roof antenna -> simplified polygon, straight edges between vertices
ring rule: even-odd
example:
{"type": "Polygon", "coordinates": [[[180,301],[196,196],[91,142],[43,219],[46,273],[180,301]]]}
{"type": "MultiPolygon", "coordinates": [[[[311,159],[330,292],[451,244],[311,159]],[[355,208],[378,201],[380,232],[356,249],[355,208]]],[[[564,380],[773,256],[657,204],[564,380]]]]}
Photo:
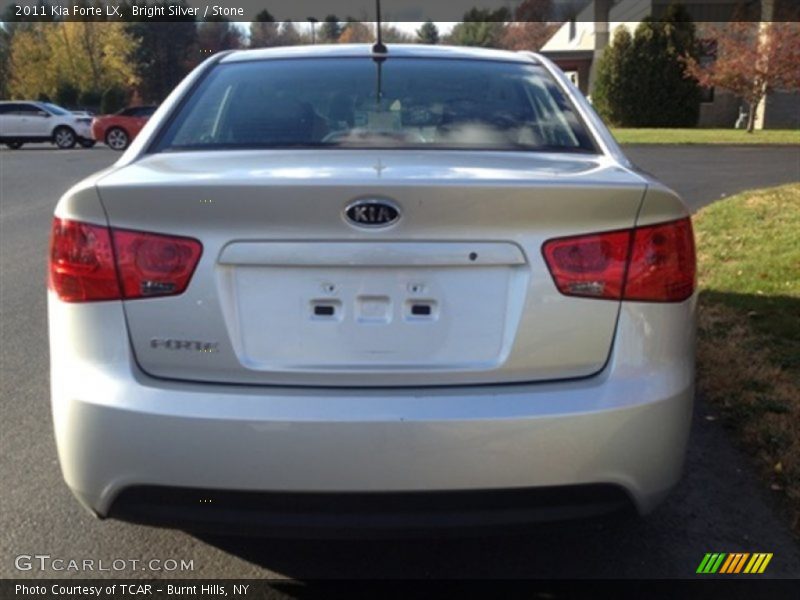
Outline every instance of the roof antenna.
{"type": "Polygon", "coordinates": [[[382,28],[380,4],[380,0],[376,0],[376,21],[377,31],[376,42],[372,47],[372,58],[376,65],[377,72],[376,85],[376,106],[380,107],[383,95],[382,86],[382,64],[386,59],[388,51],[387,47],[382,42],[382,28]]]}
{"type": "Polygon", "coordinates": [[[385,54],[389,51],[382,41],[382,32],[381,9],[380,0],[376,0],[376,25],[377,29],[376,42],[372,48],[372,54],[385,54]]]}

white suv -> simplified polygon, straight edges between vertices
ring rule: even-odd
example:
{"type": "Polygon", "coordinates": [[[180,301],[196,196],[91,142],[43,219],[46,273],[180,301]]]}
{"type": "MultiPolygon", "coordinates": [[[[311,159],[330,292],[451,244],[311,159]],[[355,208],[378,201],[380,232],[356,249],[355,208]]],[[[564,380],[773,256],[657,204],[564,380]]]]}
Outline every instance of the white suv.
{"type": "Polygon", "coordinates": [[[77,142],[86,148],[94,145],[90,132],[91,117],[72,114],[67,110],[51,103],[31,101],[2,101],[0,105],[0,143],[5,143],[10,149],[19,149],[24,143],[39,142],[52,142],[62,149],[73,148],[77,142]]]}

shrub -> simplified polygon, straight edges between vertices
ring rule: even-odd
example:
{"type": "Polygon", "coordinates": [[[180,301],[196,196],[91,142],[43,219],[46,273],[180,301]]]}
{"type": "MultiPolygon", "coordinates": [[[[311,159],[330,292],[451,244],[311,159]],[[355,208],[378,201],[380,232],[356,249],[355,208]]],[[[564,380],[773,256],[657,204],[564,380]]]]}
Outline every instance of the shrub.
{"type": "Polygon", "coordinates": [[[87,109],[96,110],[99,108],[101,99],[101,93],[96,90],[84,90],[79,94],[78,102],[81,107],[87,109]]]}
{"type": "Polygon", "coordinates": [[[630,69],[632,36],[624,25],[615,30],[612,44],[604,52],[599,62],[597,76],[592,96],[592,101],[595,107],[602,117],[608,122],[615,125],[621,125],[628,119],[625,110],[628,105],[628,99],[631,95],[630,91],[625,89],[631,87],[631,82],[629,78],[630,69]]]}
{"type": "Polygon", "coordinates": [[[61,82],[58,86],[56,91],[55,98],[57,104],[69,108],[74,108],[78,105],[79,92],[78,88],[69,82],[61,82]]]}
{"type": "Polygon", "coordinates": [[[686,10],[679,5],[672,5],[660,20],[645,19],[637,28],[633,38],[622,29],[615,33],[614,42],[604,53],[598,66],[598,74],[593,96],[597,109],[606,120],[615,125],[626,127],[691,127],[696,125],[699,116],[700,90],[696,80],[685,75],[684,57],[696,54],[695,28],[686,10]]]}

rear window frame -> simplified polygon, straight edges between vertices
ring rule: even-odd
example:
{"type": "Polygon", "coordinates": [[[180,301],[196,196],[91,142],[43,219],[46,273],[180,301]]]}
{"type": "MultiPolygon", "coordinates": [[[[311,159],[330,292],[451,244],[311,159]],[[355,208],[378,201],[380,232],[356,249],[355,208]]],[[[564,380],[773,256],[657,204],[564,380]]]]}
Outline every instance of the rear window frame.
{"type": "MultiPolygon", "coordinates": [[[[366,61],[375,60],[374,55],[350,54],[330,56],[320,55],[311,55],[247,58],[226,61],[230,54],[225,53],[203,71],[175,104],[161,122],[144,149],[142,155],[166,153],[190,152],[282,150],[305,151],[388,151],[406,151],[489,152],[576,154],[582,156],[601,156],[606,154],[594,130],[587,121],[583,112],[559,79],[543,63],[531,59],[505,60],[496,58],[475,56],[445,56],[399,55],[394,58],[406,61],[441,61],[478,62],[540,67],[542,77],[546,79],[560,91],[592,148],[574,147],[554,148],[539,148],[478,146],[466,147],[429,145],[401,146],[345,146],[334,144],[291,148],[276,146],[239,146],[223,147],[219,145],[192,148],[186,147],[174,148],[164,144],[165,136],[190,100],[211,74],[225,66],[246,63],[263,63],[275,61],[314,61],[359,59],[366,61]]],[[[393,59],[390,55],[383,59],[385,64],[393,59]]]]}

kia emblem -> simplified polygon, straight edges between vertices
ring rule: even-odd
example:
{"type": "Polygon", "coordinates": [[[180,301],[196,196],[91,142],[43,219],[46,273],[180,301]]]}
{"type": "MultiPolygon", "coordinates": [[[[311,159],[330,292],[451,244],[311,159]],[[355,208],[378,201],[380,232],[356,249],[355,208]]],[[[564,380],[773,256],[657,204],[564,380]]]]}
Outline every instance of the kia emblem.
{"type": "Polygon", "coordinates": [[[360,199],[347,205],[344,212],[345,219],[351,224],[358,227],[369,228],[382,228],[387,227],[397,222],[401,217],[399,208],[394,202],[384,199],[360,199]]]}

